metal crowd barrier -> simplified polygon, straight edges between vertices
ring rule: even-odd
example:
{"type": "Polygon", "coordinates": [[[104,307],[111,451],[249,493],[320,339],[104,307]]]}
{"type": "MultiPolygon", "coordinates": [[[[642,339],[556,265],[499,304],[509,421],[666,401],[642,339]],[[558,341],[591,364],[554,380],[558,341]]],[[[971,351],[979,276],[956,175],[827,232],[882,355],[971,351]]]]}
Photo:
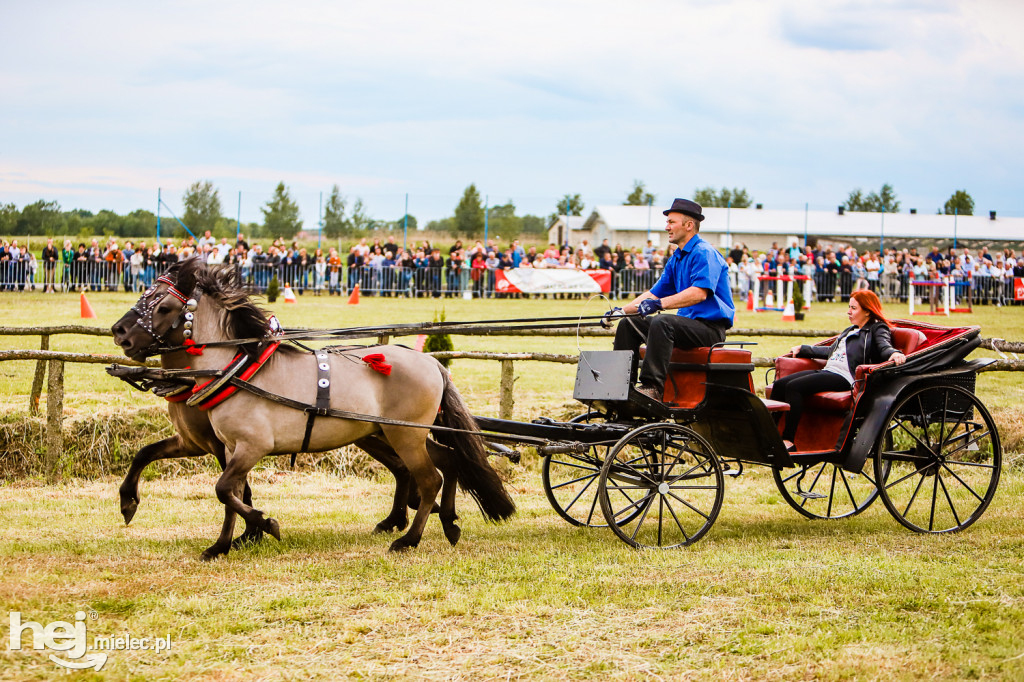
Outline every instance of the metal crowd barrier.
{"type": "MultiPolygon", "coordinates": [[[[363,295],[393,297],[460,297],[491,298],[508,296],[496,290],[495,270],[473,270],[468,265],[460,268],[378,268],[367,266],[332,268],[325,264],[298,264],[234,263],[221,266],[233,268],[238,272],[241,282],[254,293],[264,293],[275,275],[282,290],[287,283],[296,294],[349,295],[357,283],[363,295]]],[[[0,291],[117,291],[142,292],[170,265],[157,260],[137,269],[126,263],[102,261],[75,261],[69,264],[60,262],[51,266],[32,260],[0,261],[0,291]]],[[[1014,280],[987,276],[953,282],[954,299],[970,305],[1014,305],[1014,280]]],[[[846,302],[859,283],[854,273],[818,271],[812,277],[812,298],[817,301],[846,302]]],[[[617,299],[631,299],[651,288],[661,274],[661,269],[630,269],[613,272],[610,296],[617,299]]],[[[866,284],[886,302],[908,302],[911,273],[883,274],[866,284]]],[[[733,282],[734,297],[744,302],[750,283],[742,275],[733,282]]],[[[932,293],[917,286],[916,299],[927,303],[932,293]]],[[[764,305],[768,287],[761,287],[759,305],[764,305]]]]}

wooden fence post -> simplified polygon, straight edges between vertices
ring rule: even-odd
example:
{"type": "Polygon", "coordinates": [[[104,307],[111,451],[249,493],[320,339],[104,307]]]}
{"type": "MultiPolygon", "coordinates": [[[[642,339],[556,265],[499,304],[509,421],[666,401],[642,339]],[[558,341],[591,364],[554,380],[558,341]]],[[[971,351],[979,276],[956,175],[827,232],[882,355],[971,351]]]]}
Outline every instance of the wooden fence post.
{"type": "Polygon", "coordinates": [[[47,395],[47,421],[45,473],[52,482],[58,478],[58,467],[63,449],[63,434],[62,427],[64,388],[63,382],[64,366],[63,360],[49,360],[49,371],[47,395]]]}
{"type": "Polygon", "coordinates": [[[514,384],[513,361],[508,359],[502,359],[501,364],[500,395],[499,412],[499,418],[504,419],[512,419],[514,403],[513,384],[514,384]]]}
{"type": "MultiPolygon", "coordinates": [[[[36,367],[30,397],[30,413],[34,416],[39,414],[39,404],[46,367],[46,360],[37,360],[36,367]]],[[[49,334],[41,334],[40,350],[44,351],[49,350],[49,334]]]]}

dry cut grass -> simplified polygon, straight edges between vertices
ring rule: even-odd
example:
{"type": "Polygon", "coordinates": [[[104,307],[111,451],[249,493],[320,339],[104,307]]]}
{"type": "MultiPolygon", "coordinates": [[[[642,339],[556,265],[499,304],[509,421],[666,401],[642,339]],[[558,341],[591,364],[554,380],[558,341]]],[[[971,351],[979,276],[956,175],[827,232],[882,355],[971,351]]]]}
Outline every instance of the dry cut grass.
{"type": "MultiPolygon", "coordinates": [[[[25,484],[0,488],[5,524],[0,530],[0,600],[37,622],[69,619],[77,608],[96,611],[90,634],[172,635],[170,652],[114,652],[98,678],[193,679],[735,679],[1019,679],[1024,675],[1023,476],[1008,474],[984,519],[963,534],[935,537],[910,534],[876,505],[858,518],[834,523],[808,522],[786,506],[765,472],[755,470],[728,484],[725,507],[712,533],[693,548],[663,552],[630,550],[606,530],[570,528],[547,507],[534,466],[511,471],[520,514],[507,525],[484,524],[465,496],[460,496],[464,533],[459,547],[449,548],[434,519],[420,548],[400,557],[385,552],[390,539],[367,533],[388,505],[390,483],[265,469],[254,475],[258,505],[280,520],[284,536],[205,565],[196,559],[219,529],[220,508],[212,496],[212,474],[145,482],[142,507],[131,527],[124,527],[117,511],[116,481],[109,479],[54,487],[25,484]]],[[[0,679],[50,679],[56,669],[40,652],[0,651],[0,679]]]]}

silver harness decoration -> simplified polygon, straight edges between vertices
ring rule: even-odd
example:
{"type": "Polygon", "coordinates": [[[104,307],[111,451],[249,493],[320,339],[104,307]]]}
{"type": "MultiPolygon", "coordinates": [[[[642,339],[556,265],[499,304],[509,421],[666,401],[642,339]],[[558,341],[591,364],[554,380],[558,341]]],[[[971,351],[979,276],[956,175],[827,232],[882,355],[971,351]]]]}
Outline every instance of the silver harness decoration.
{"type": "MultiPolygon", "coordinates": [[[[148,333],[159,343],[168,344],[170,342],[154,329],[153,316],[156,307],[162,298],[153,296],[156,290],[156,283],[142,295],[131,309],[137,313],[138,317],[136,324],[148,333]]],[[[183,328],[183,335],[186,340],[191,338],[195,311],[198,305],[199,290],[197,289],[194,297],[188,298],[175,287],[173,281],[166,276],[161,276],[156,279],[157,284],[162,283],[166,284],[168,288],[167,293],[173,296],[183,304],[182,311],[184,319],[183,328]]],[[[182,314],[172,324],[170,329],[175,329],[181,321],[182,314]]]]}

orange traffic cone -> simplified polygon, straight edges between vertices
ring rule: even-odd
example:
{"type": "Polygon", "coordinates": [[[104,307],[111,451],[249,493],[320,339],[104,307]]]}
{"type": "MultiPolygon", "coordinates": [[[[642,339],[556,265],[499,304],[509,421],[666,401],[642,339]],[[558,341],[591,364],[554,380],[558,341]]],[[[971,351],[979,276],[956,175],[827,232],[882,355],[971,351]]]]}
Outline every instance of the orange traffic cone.
{"type": "Polygon", "coordinates": [[[97,317],[89,302],[88,302],[84,292],[82,292],[80,300],[81,318],[95,318],[97,317]]]}
{"type": "Polygon", "coordinates": [[[765,303],[765,308],[773,308],[775,307],[773,294],[770,289],[766,292],[765,303]]]}
{"type": "Polygon", "coordinates": [[[746,309],[749,311],[753,311],[755,306],[754,305],[754,298],[752,290],[748,291],[747,304],[746,309]]]}
{"type": "Polygon", "coordinates": [[[795,313],[795,306],[792,296],[787,303],[782,316],[782,322],[796,322],[795,313]]]}
{"type": "Polygon", "coordinates": [[[359,283],[356,283],[348,300],[348,304],[353,305],[357,305],[359,302],[359,289],[360,291],[359,283]]]}
{"type": "Polygon", "coordinates": [[[287,303],[297,303],[296,297],[293,291],[290,286],[290,283],[286,283],[283,294],[284,302],[287,303]]]}

